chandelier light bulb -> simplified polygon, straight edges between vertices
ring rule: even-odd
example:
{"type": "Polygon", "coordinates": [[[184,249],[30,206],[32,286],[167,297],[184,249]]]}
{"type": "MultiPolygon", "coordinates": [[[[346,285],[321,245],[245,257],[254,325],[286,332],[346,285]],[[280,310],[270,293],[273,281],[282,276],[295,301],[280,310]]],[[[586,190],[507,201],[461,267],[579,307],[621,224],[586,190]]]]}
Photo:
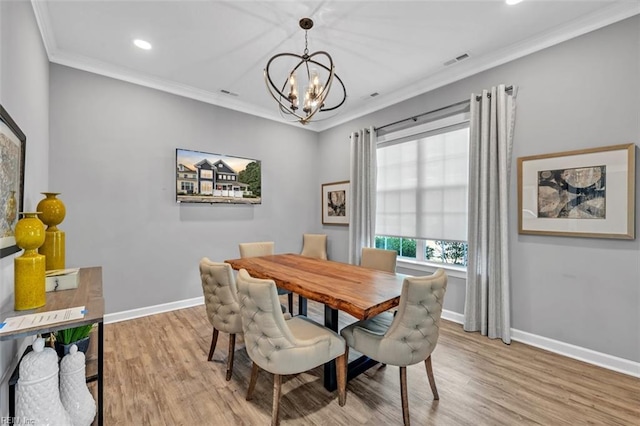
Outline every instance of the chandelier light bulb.
{"type": "Polygon", "coordinates": [[[295,72],[291,73],[289,81],[290,86],[290,90],[289,95],[288,97],[291,104],[291,108],[294,112],[298,107],[298,92],[295,72]]]}

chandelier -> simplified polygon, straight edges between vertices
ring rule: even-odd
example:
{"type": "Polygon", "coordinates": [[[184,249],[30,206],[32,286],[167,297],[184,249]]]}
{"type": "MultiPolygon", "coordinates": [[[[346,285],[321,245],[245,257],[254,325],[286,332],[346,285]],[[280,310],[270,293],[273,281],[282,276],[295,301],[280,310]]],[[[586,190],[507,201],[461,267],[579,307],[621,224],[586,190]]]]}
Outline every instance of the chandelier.
{"type": "Polygon", "coordinates": [[[341,79],[335,72],[333,61],[330,55],[324,51],[319,51],[309,54],[308,45],[308,30],[313,27],[313,21],[309,18],[302,18],[299,22],[300,27],[305,31],[305,48],[302,55],[291,53],[280,53],[270,58],[264,70],[265,82],[270,95],[278,102],[280,111],[283,116],[291,116],[304,125],[311,121],[318,112],[326,112],[335,110],[344,104],[346,100],[346,89],[341,79]],[[285,57],[293,57],[298,62],[287,74],[283,84],[279,87],[274,83],[270,69],[275,61],[285,57]],[[326,101],[335,79],[342,89],[341,100],[332,106],[327,105],[326,101]],[[298,84],[302,84],[303,99],[301,99],[298,84]]]}

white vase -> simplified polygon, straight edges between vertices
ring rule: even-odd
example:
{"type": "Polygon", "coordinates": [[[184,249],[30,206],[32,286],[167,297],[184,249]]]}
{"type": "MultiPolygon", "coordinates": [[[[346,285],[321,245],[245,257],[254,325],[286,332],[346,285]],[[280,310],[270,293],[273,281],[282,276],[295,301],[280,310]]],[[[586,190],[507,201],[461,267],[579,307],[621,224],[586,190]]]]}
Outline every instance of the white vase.
{"type": "Polygon", "coordinates": [[[44,339],[38,337],[32,345],[33,351],[25,355],[20,364],[19,371],[19,377],[16,388],[16,416],[18,421],[22,421],[26,424],[32,424],[46,426],[72,426],[71,419],[61,403],[58,382],[58,355],[52,348],[44,348],[44,339]]]}
{"type": "Polygon", "coordinates": [[[63,357],[60,363],[60,392],[62,404],[70,415],[73,426],[90,426],[96,414],[96,403],[86,384],[86,373],[85,375],[86,363],[85,354],[79,351],[75,344],[71,346],[68,354],[63,357]]]}

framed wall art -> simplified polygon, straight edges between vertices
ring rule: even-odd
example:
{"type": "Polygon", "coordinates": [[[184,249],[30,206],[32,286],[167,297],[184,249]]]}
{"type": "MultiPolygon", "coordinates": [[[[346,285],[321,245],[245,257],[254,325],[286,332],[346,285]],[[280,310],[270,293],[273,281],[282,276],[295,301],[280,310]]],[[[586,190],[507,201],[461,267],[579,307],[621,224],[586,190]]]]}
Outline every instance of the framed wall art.
{"type": "Polygon", "coordinates": [[[176,203],[234,204],[246,204],[250,205],[261,204],[262,198],[261,161],[253,159],[220,154],[209,153],[187,149],[176,149],[176,203]]]}
{"type": "Polygon", "coordinates": [[[349,225],[350,191],[350,186],[349,181],[338,182],[322,184],[321,194],[322,216],[322,224],[329,225],[349,225]]]}
{"type": "Polygon", "coordinates": [[[14,232],[18,217],[18,213],[23,210],[24,173],[25,163],[26,137],[4,108],[0,104],[0,258],[21,251],[15,241],[14,232]]]}
{"type": "Polygon", "coordinates": [[[524,157],[518,158],[518,221],[520,234],[528,234],[602,238],[635,239],[634,219],[635,215],[635,144],[625,144],[596,148],[524,157]]]}

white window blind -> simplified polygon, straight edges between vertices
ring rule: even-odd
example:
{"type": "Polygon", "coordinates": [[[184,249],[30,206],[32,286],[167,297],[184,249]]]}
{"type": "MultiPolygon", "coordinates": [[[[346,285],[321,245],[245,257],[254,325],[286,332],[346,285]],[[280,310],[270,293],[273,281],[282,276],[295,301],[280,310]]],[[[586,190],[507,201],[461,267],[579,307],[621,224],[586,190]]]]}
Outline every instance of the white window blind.
{"type": "Polygon", "coordinates": [[[469,132],[468,123],[458,119],[457,125],[452,125],[449,118],[446,127],[434,128],[434,122],[429,126],[431,130],[410,136],[403,132],[396,140],[391,133],[378,145],[377,156],[377,197],[376,234],[381,235],[420,239],[467,241],[467,211],[469,132]]]}

